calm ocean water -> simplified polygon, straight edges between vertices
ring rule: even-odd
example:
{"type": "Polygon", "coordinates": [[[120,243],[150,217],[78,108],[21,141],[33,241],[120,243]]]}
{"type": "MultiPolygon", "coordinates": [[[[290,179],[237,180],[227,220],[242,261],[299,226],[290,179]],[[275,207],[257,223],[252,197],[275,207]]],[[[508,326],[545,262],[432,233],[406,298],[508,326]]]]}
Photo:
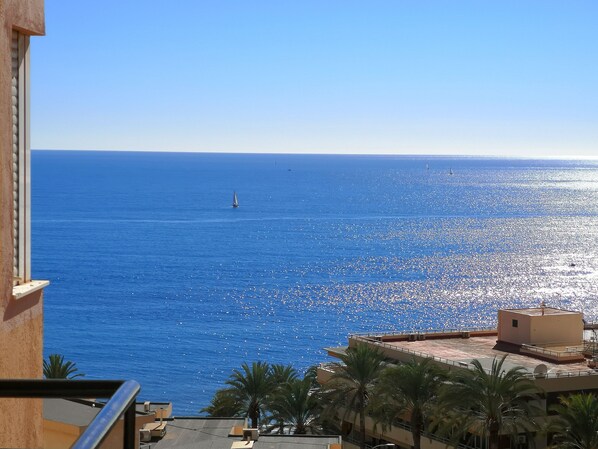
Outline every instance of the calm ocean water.
{"type": "Polygon", "coordinates": [[[33,151],[33,277],[52,281],[45,295],[45,354],[59,352],[74,361],[87,378],[131,378],[142,382],[142,398],[174,401],[176,414],[195,413],[208,403],[213,393],[242,361],[264,360],[295,365],[299,370],[328,359],[322,347],[344,344],[348,333],[396,329],[493,326],[497,307],[537,306],[543,298],[551,306],[583,310],[588,320],[598,320],[598,162],[418,157],[241,155],[33,151]],[[233,190],[237,191],[241,207],[231,208],[233,190]]]}

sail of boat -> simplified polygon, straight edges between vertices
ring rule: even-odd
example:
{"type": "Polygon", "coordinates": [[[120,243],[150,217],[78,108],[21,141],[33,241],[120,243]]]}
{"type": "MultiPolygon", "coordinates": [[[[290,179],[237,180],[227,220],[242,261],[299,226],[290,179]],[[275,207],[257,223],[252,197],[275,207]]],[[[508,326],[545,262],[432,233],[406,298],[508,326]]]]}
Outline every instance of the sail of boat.
{"type": "Polygon", "coordinates": [[[233,196],[233,200],[232,207],[235,208],[239,207],[238,199],[237,196],[236,191],[234,191],[233,196]]]}

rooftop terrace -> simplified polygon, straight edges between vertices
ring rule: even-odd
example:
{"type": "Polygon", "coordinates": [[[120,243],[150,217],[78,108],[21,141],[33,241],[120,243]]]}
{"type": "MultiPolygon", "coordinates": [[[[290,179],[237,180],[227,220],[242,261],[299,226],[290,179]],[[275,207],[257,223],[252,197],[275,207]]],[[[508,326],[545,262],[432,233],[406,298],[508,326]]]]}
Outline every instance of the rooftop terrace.
{"type": "Polygon", "coordinates": [[[266,435],[260,434],[257,441],[242,441],[241,436],[230,436],[232,428],[243,428],[245,424],[244,418],[209,418],[187,417],[176,417],[168,422],[168,433],[159,441],[151,444],[151,449],[228,449],[245,447],[255,449],[323,449],[340,447],[340,436],[293,435],[266,435]]]}
{"type": "MultiPolygon", "coordinates": [[[[478,360],[484,369],[489,371],[495,358],[507,357],[503,366],[507,370],[516,366],[521,367],[547,392],[582,390],[598,390],[598,339],[592,327],[583,321],[583,313],[547,307],[543,305],[539,308],[513,309],[502,309],[498,311],[498,328],[375,333],[371,334],[355,334],[349,336],[349,347],[365,344],[379,348],[388,360],[400,363],[414,359],[428,358],[449,369],[470,369],[473,360],[478,360]]],[[[330,378],[334,367],[323,364],[318,372],[318,380],[323,384],[330,378]]],[[[338,357],[345,353],[346,347],[336,348],[327,348],[328,354],[338,357]]]]}
{"type": "MultiPolygon", "coordinates": [[[[407,339],[391,341],[382,341],[371,337],[361,336],[352,336],[351,340],[365,342],[402,353],[432,358],[440,362],[455,366],[465,366],[475,359],[479,360],[484,368],[490,368],[493,358],[505,356],[505,351],[497,348],[497,335],[478,335],[472,332],[468,338],[436,338],[411,341],[407,339]]],[[[546,376],[598,374],[594,369],[588,367],[587,361],[575,361],[568,363],[552,363],[529,354],[510,353],[504,365],[508,369],[513,366],[522,366],[532,375],[539,364],[545,365],[547,369],[546,376]]],[[[565,347],[563,352],[577,355],[584,348],[569,348],[569,353],[565,347]]],[[[539,347],[537,351],[543,351],[539,347]]]]}
{"type": "Polygon", "coordinates": [[[539,308],[534,308],[512,309],[502,309],[510,312],[518,313],[523,315],[534,316],[559,315],[572,315],[579,314],[579,312],[560,309],[548,307],[539,308]]]}

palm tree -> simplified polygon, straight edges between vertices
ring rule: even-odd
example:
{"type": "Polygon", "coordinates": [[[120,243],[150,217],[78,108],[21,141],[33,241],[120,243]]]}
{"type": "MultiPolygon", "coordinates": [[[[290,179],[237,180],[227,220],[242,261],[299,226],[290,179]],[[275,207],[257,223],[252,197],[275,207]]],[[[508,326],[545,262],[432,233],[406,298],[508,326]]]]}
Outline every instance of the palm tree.
{"type": "Polygon", "coordinates": [[[312,365],[308,367],[304,374],[304,378],[308,379],[311,381],[311,385],[312,389],[318,389],[320,388],[320,384],[318,382],[317,377],[318,365],[316,364],[317,365],[312,365]]]}
{"type": "Polygon", "coordinates": [[[381,422],[384,428],[391,425],[396,419],[405,417],[410,423],[414,449],[421,449],[421,436],[425,423],[430,416],[437,399],[439,388],[446,378],[446,372],[433,363],[432,359],[424,359],[420,361],[414,359],[405,364],[386,368],[382,373],[379,382],[376,386],[374,394],[373,415],[377,422],[381,422]]]}
{"type": "Polygon", "coordinates": [[[64,361],[64,356],[57,354],[50,354],[48,360],[43,360],[43,374],[46,379],[72,379],[84,376],[84,373],[79,373],[75,363],[70,361],[64,361]]]}
{"type": "Polygon", "coordinates": [[[238,402],[242,404],[246,415],[250,418],[252,427],[257,428],[268,397],[272,390],[273,384],[268,362],[252,362],[251,368],[246,362],[242,364],[241,370],[235,370],[226,383],[231,386],[230,390],[238,402]]]}
{"type": "Polygon", "coordinates": [[[228,417],[239,416],[244,413],[243,406],[238,400],[234,390],[225,388],[223,389],[217,390],[212,399],[209,406],[205,407],[200,410],[200,413],[207,413],[208,416],[213,417],[228,417]]]}
{"type": "MultiPolygon", "coordinates": [[[[270,401],[274,400],[277,398],[278,393],[290,383],[298,379],[298,374],[295,368],[290,365],[274,364],[270,368],[270,372],[271,380],[275,389],[270,397],[270,400],[268,404],[268,408],[271,408],[270,401]]],[[[278,427],[278,433],[284,433],[285,421],[280,418],[272,417],[276,420],[277,424],[274,428],[278,427]]]]}
{"type": "Polygon", "coordinates": [[[359,415],[360,437],[360,448],[365,449],[365,422],[366,410],[369,404],[370,396],[375,384],[378,379],[383,367],[383,355],[377,348],[364,344],[360,344],[353,348],[349,348],[344,355],[340,356],[342,363],[335,363],[333,375],[323,388],[323,394],[327,401],[329,407],[333,410],[339,407],[344,408],[346,415],[352,412],[355,419],[359,415]]]}
{"type": "Polygon", "coordinates": [[[500,359],[494,358],[488,373],[477,359],[471,362],[472,369],[460,369],[454,372],[452,378],[442,387],[439,400],[443,406],[439,415],[440,428],[452,430],[455,438],[465,438],[467,431],[473,435],[483,435],[488,437],[490,449],[499,449],[499,438],[501,434],[515,435],[522,432],[528,433],[539,428],[535,419],[545,413],[538,405],[539,391],[533,382],[527,378],[525,369],[519,365],[506,371],[503,367],[507,354],[500,359]]]}
{"type": "Polygon", "coordinates": [[[289,427],[292,429],[294,434],[306,434],[308,430],[314,431],[320,410],[320,403],[317,398],[311,391],[311,379],[305,378],[301,380],[295,379],[280,388],[273,397],[269,405],[270,410],[274,418],[277,422],[282,423],[282,428],[289,427]]]}
{"type": "Polygon", "coordinates": [[[598,449],[598,398],[592,394],[575,394],[569,397],[560,397],[560,404],[552,406],[551,410],[557,412],[558,416],[552,421],[549,430],[555,432],[552,447],[560,449],[598,449]]]}
{"type": "Polygon", "coordinates": [[[285,384],[298,378],[298,374],[295,368],[291,365],[275,364],[270,365],[270,373],[272,380],[275,384],[277,386],[285,384]]]}

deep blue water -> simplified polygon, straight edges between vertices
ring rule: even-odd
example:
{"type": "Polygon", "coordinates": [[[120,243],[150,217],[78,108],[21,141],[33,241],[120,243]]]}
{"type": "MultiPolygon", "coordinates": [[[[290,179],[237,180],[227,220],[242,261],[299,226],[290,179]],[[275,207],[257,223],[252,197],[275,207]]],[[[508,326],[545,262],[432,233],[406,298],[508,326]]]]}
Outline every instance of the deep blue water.
{"type": "Polygon", "coordinates": [[[45,294],[45,353],[62,353],[90,378],[132,378],[142,382],[142,398],[174,401],[176,414],[194,413],[207,404],[213,393],[242,361],[262,360],[293,364],[300,369],[328,359],[322,347],[344,344],[348,333],[400,329],[494,325],[497,307],[537,306],[544,299],[548,305],[584,311],[588,320],[598,320],[598,162],[418,157],[255,155],[33,151],[33,277],[52,280],[45,294]],[[233,190],[237,191],[241,207],[231,208],[233,190]]]}

